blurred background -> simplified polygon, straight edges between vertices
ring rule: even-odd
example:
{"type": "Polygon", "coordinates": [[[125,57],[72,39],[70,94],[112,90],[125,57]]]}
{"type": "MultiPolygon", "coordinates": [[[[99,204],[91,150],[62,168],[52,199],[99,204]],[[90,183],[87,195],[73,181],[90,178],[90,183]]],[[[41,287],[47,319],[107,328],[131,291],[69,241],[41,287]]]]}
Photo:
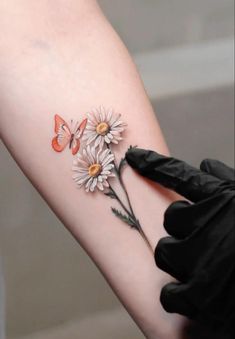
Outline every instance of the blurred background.
{"type": "MultiPolygon", "coordinates": [[[[234,133],[233,54],[234,4],[233,0],[180,0],[176,1],[156,0],[100,0],[100,5],[132,54],[139,69],[172,154],[198,166],[201,160],[206,157],[217,158],[234,167],[234,133]]],[[[0,250],[2,257],[0,268],[4,272],[5,288],[7,331],[7,339],[72,339],[76,338],[89,339],[135,339],[144,338],[112,292],[104,279],[95,266],[73,238],[63,227],[16,165],[1,144],[1,195],[0,210],[1,216],[0,239],[0,250]]],[[[0,272],[0,338],[3,338],[4,327],[2,322],[3,314],[4,287],[2,277],[0,272]]]]}

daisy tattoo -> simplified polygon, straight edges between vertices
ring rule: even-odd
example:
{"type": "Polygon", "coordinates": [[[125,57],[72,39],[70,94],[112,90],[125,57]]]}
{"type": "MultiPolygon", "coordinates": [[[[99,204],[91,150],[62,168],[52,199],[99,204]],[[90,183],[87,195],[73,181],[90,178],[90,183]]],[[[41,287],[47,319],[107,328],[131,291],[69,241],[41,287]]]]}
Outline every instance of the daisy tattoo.
{"type": "Polygon", "coordinates": [[[104,150],[100,149],[97,151],[95,147],[90,147],[89,144],[85,150],[84,148],[82,154],[77,154],[77,158],[74,160],[72,169],[75,173],[73,174],[73,178],[79,187],[85,186],[86,192],[93,192],[96,188],[103,192],[105,187],[109,187],[109,184],[107,180],[109,177],[113,177],[116,175],[111,171],[114,167],[113,160],[114,160],[114,156],[108,148],[104,150]]]}
{"type": "MultiPolygon", "coordinates": [[[[77,132],[79,143],[84,141],[84,145],[82,149],[79,153],[71,152],[74,156],[72,169],[73,173],[72,177],[79,188],[84,188],[87,193],[97,191],[101,192],[110,198],[115,200],[119,203],[121,210],[111,207],[112,213],[118,218],[131,227],[139,232],[153,253],[152,246],[147,238],[139,221],[136,217],[132,206],[129,197],[125,184],[122,178],[123,167],[128,163],[123,157],[117,165],[113,151],[112,153],[111,145],[114,146],[123,139],[121,135],[127,125],[121,119],[121,114],[113,112],[111,109],[107,110],[102,106],[98,109],[94,109],[87,114],[87,118],[79,125],[77,132]],[[120,185],[126,197],[126,205],[122,200],[112,186],[110,182],[112,178],[118,179],[120,185]]],[[[60,142],[61,138],[57,138],[58,148],[60,142]]],[[[61,118],[62,123],[65,121],[61,118]]],[[[64,149],[64,141],[62,147],[64,149]]]]}
{"type": "Polygon", "coordinates": [[[112,143],[117,144],[121,139],[122,141],[121,132],[123,132],[126,124],[120,120],[121,114],[117,114],[110,110],[106,111],[102,105],[99,109],[95,109],[87,114],[88,118],[88,123],[84,135],[83,140],[87,140],[86,144],[89,145],[94,141],[94,146],[96,147],[99,145],[102,149],[105,144],[110,144],[112,143]]]}

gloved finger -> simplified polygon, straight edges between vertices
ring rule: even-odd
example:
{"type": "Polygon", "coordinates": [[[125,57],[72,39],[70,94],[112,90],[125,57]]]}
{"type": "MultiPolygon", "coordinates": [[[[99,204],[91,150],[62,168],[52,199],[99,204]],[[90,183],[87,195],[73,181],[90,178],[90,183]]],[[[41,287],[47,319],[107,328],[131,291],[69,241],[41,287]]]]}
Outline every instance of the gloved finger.
{"type": "Polygon", "coordinates": [[[160,296],[160,301],[163,307],[167,312],[172,313],[177,313],[186,316],[190,318],[194,318],[197,314],[197,310],[195,306],[188,300],[187,299],[185,291],[187,290],[187,285],[185,284],[178,283],[174,282],[166,284],[163,288],[162,288],[160,296]]]}
{"type": "Polygon", "coordinates": [[[167,157],[150,150],[146,150],[133,147],[126,152],[126,159],[129,165],[136,169],[140,174],[152,180],[157,182],[166,187],[175,191],[190,200],[196,202],[211,196],[212,195],[221,192],[230,187],[227,182],[221,180],[187,164],[186,162],[171,157],[167,157]]]}
{"type": "Polygon", "coordinates": [[[193,217],[193,213],[192,209],[196,206],[191,204],[188,201],[184,200],[180,200],[174,202],[169,205],[164,214],[163,225],[168,234],[178,239],[182,239],[186,237],[191,234],[194,230],[195,229],[193,217]]]}
{"type": "Polygon", "coordinates": [[[172,276],[176,279],[183,282],[189,278],[190,272],[191,263],[190,261],[190,257],[187,252],[184,251],[184,246],[181,246],[181,241],[176,239],[172,237],[164,237],[159,240],[157,245],[155,249],[154,255],[156,264],[160,269],[172,276]]]}
{"type": "Polygon", "coordinates": [[[217,160],[211,159],[205,159],[201,162],[200,167],[200,169],[203,171],[208,173],[222,180],[234,182],[235,180],[235,170],[222,162],[217,160]]]}
{"type": "MultiPolygon", "coordinates": [[[[232,193],[223,193],[221,194],[214,195],[209,198],[201,201],[196,204],[191,204],[187,201],[183,200],[176,201],[169,205],[164,214],[163,224],[165,229],[169,234],[175,238],[180,239],[185,239],[186,237],[193,236],[193,232],[200,228],[200,233],[205,233],[209,230],[204,228],[209,221],[215,218],[216,214],[223,208],[223,210],[232,198],[232,193]]],[[[190,241],[194,241],[191,238],[190,241]]]]}

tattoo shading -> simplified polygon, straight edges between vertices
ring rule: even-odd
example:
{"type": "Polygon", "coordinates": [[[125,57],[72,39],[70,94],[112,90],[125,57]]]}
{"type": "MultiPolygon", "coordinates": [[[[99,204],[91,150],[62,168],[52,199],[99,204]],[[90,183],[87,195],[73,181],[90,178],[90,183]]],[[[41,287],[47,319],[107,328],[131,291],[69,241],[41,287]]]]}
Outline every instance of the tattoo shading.
{"type": "Polygon", "coordinates": [[[52,146],[54,150],[60,152],[69,144],[73,155],[75,155],[72,168],[73,172],[73,179],[80,189],[82,186],[86,192],[91,192],[100,191],[110,198],[115,200],[119,203],[121,210],[111,207],[111,210],[114,215],[132,228],[138,231],[141,235],[152,252],[153,250],[150,243],[143,230],[139,221],[136,217],[131,204],[127,190],[122,178],[123,169],[127,163],[123,157],[117,165],[115,157],[111,147],[116,145],[123,139],[121,135],[127,125],[121,119],[121,114],[114,113],[111,109],[107,110],[102,106],[98,109],[94,109],[87,114],[87,118],[83,120],[80,125],[76,124],[72,132],[65,121],[57,115],[55,117],[55,131],[57,135],[52,141],[52,146]],[[114,177],[118,179],[120,185],[126,197],[127,204],[126,206],[110,183],[110,179],[114,177]],[[78,153],[80,146],[80,138],[85,144],[82,151],[78,153]]]}

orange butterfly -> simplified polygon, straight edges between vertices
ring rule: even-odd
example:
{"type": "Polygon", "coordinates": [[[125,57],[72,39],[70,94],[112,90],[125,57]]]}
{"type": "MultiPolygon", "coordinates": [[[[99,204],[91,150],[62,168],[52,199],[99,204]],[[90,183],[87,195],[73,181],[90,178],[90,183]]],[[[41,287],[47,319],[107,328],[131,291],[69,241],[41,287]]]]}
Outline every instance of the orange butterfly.
{"type": "Polygon", "coordinates": [[[75,155],[78,151],[80,147],[80,140],[79,140],[82,136],[85,129],[87,123],[87,119],[84,119],[78,127],[78,123],[75,124],[74,128],[72,128],[72,126],[73,121],[71,119],[71,129],[68,125],[60,116],[56,114],[55,117],[55,133],[57,134],[52,140],[52,146],[55,151],[59,152],[63,151],[67,144],[69,144],[69,148],[71,149],[73,155],[75,155]]]}

